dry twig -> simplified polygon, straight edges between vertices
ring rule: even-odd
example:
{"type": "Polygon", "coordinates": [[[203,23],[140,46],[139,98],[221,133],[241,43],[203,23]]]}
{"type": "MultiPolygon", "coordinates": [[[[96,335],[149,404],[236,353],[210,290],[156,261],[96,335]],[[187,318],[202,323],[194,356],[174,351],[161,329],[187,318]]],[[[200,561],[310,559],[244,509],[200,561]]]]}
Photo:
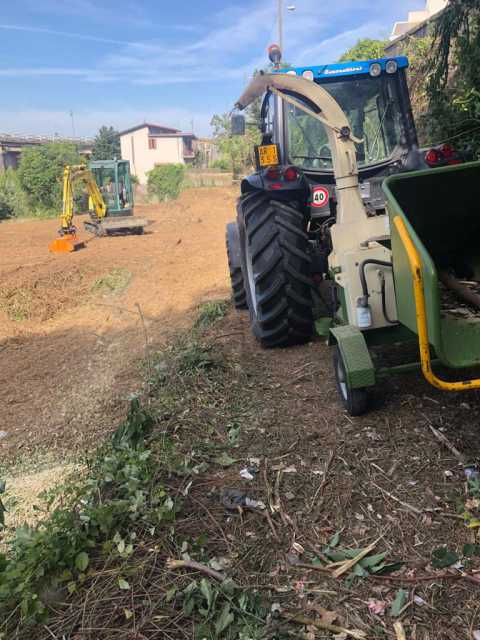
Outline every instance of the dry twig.
{"type": "Polygon", "coordinates": [[[344,573],[348,571],[371,552],[376,546],[380,540],[382,536],[378,538],[353,558],[343,561],[340,563],[331,563],[328,567],[332,568],[334,566],[340,565],[334,570],[332,575],[337,578],[344,574],[344,573]]]}
{"type": "Polygon", "coordinates": [[[320,496],[320,500],[317,506],[317,510],[321,507],[323,500],[323,493],[325,488],[328,481],[328,476],[331,465],[335,454],[333,450],[329,453],[329,457],[326,463],[323,478],[315,494],[310,506],[310,511],[314,507],[318,497],[320,496]]]}
{"type": "Polygon", "coordinates": [[[325,629],[337,634],[346,634],[349,636],[358,640],[364,640],[366,636],[365,632],[358,630],[351,630],[335,625],[330,624],[301,615],[295,614],[281,613],[282,617],[290,621],[307,626],[313,626],[320,629],[325,629]]]}
{"type": "Polygon", "coordinates": [[[167,569],[174,569],[185,568],[194,570],[205,574],[212,578],[222,582],[226,579],[225,575],[201,563],[194,561],[190,560],[188,561],[171,559],[167,559],[166,563],[167,569]]]}
{"type": "Polygon", "coordinates": [[[455,456],[460,463],[465,464],[466,460],[462,453],[452,444],[444,434],[430,424],[429,423],[429,428],[433,435],[455,456]]]}
{"type": "Polygon", "coordinates": [[[403,501],[394,495],[378,485],[372,481],[373,486],[374,486],[390,498],[396,502],[400,504],[410,511],[416,515],[423,515],[423,512],[412,505],[403,501]]]}

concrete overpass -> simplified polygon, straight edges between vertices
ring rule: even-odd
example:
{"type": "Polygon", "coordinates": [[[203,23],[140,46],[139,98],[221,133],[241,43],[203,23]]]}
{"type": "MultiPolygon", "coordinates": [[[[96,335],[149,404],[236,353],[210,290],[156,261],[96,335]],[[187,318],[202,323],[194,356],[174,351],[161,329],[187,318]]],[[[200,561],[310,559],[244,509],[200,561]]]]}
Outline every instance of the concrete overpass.
{"type": "Polygon", "coordinates": [[[0,173],[9,167],[17,169],[22,149],[29,146],[37,146],[53,142],[69,142],[77,145],[80,154],[88,158],[91,153],[94,141],[92,138],[70,138],[54,136],[37,136],[29,135],[0,133],[0,173]]]}

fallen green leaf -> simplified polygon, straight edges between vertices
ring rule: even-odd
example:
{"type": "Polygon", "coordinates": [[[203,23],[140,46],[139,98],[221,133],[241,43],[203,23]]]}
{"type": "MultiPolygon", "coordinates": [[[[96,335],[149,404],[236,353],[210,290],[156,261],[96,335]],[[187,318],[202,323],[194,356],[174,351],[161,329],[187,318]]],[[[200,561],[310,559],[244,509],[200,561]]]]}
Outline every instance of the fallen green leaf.
{"type": "Polygon", "coordinates": [[[381,565],[372,568],[370,572],[380,575],[386,575],[398,571],[402,567],[404,563],[399,561],[393,563],[381,565]]]}
{"type": "Polygon", "coordinates": [[[126,590],[130,589],[130,586],[128,582],[124,579],[120,577],[118,579],[118,585],[121,590],[126,590]]]}
{"type": "Polygon", "coordinates": [[[371,570],[378,565],[386,558],[387,552],[383,552],[375,555],[364,557],[359,563],[363,568],[367,568],[371,570]]]}
{"type": "Polygon", "coordinates": [[[329,549],[330,548],[333,548],[337,546],[339,544],[340,538],[340,532],[338,532],[334,534],[334,535],[330,540],[328,544],[329,549]]]}
{"type": "Polygon", "coordinates": [[[432,566],[436,568],[443,568],[448,567],[454,564],[459,560],[459,556],[454,552],[448,550],[447,548],[442,547],[433,551],[432,556],[432,566]]]}
{"type": "Polygon", "coordinates": [[[408,591],[403,589],[399,589],[393,602],[390,609],[390,613],[392,617],[397,617],[399,616],[407,601],[408,597],[408,591]]]}
{"type": "Polygon", "coordinates": [[[463,556],[469,558],[470,558],[474,556],[480,556],[480,545],[471,543],[466,543],[463,547],[463,556]]]}
{"type": "Polygon", "coordinates": [[[236,462],[236,460],[234,459],[225,452],[222,452],[214,461],[218,464],[224,467],[226,467],[230,466],[236,462]]]}
{"type": "Polygon", "coordinates": [[[88,566],[89,562],[89,557],[87,553],[85,552],[81,552],[79,553],[78,553],[75,559],[75,565],[79,572],[84,572],[88,566]]]}
{"type": "Polygon", "coordinates": [[[234,615],[230,611],[230,605],[227,601],[224,606],[220,614],[215,623],[215,633],[217,637],[234,621],[234,615]]]}
{"type": "Polygon", "coordinates": [[[212,604],[213,598],[213,593],[211,585],[209,581],[204,578],[200,581],[200,590],[207,602],[208,610],[210,610],[212,604]]]}

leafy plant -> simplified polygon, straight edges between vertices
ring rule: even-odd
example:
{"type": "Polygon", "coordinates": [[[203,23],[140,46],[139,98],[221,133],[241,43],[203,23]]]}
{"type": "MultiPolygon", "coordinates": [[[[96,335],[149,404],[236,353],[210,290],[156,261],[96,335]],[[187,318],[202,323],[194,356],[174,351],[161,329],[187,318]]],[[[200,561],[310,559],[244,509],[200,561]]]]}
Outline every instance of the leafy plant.
{"type": "Polygon", "coordinates": [[[54,142],[34,147],[26,147],[22,152],[20,163],[17,171],[20,185],[27,196],[31,206],[35,210],[52,213],[52,215],[57,215],[61,208],[62,196],[62,181],[64,166],[70,164],[79,164],[82,160],[74,144],[63,142],[54,142]]]}
{"type": "Polygon", "coordinates": [[[120,139],[120,133],[111,126],[102,126],[99,130],[95,138],[92,150],[92,160],[108,160],[122,157],[121,156],[120,139]]]}
{"type": "Polygon", "coordinates": [[[379,40],[367,38],[357,40],[357,43],[345,52],[339,59],[340,62],[345,61],[366,60],[378,58],[383,58],[385,55],[385,47],[389,42],[386,40],[379,40]]]}
{"type": "Polygon", "coordinates": [[[185,175],[185,166],[181,164],[166,164],[155,166],[147,175],[147,189],[150,197],[156,197],[160,201],[175,199],[179,196],[185,175]]]}
{"type": "Polygon", "coordinates": [[[210,165],[212,169],[217,169],[223,171],[228,171],[231,167],[231,165],[227,157],[223,157],[213,161],[210,165]]]}
{"type": "Polygon", "coordinates": [[[227,301],[212,301],[202,304],[199,308],[199,312],[195,322],[195,327],[206,328],[217,320],[225,316],[227,311],[228,305],[227,301]]]}
{"type": "Polygon", "coordinates": [[[25,526],[18,529],[7,557],[0,558],[0,619],[7,619],[8,615],[18,610],[22,619],[44,620],[47,614],[45,599],[66,586],[71,594],[84,579],[94,553],[100,544],[107,550],[118,544],[118,536],[127,532],[133,523],[153,528],[172,520],[176,514],[174,502],[159,482],[152,482],[158,472],[158,464],[152,458],[152,452],[143,445],[146,431],[151,428],[153,418],[135,400],[132,404],[127,418],[113,438],[112,444],[102,447],[87,465],[87,471],[79,478],[77,474],[62,486],[45,495],[49,511],[46,517],[34,527],[25,526]]]}
{"type": "Polygon", "coordinates": [[[253,640],[261,638],[265,629],[266,610],[261,604],[258,594],[238,588],[229,579],[220,584],[211,582],[203,577],[199,582],[195,580],[191,582],[181,591],[174,588],[166,594],[167,603],[176,598],[182,602],[183,615],[190,617],[196,614],[199,618],[195,637],[212,639],[219,638],[231,640],[242,638],[253,640]]]}
{"type": "Polygon", "coordinates": [[[29,205],[26,193],[22,190],[18,175],[12,168],[8,168],[7,170],[0,174],[0,219],[27,217],[32,214],[29,205]]]}
{"type": "Polygon", "coordinates": [[[428,111],[430,136],[435,140],[454,139],[456,147],[462,150],[467,157],[477,157],[480,153],[480,128],[478,123],[480,114],[480,94],[478,90],[480,83],[480,49],[478,45],[480,36],[480,0],[451,0],[436,22],[433,37],[433,45],[428,59],[429,75],[427,90],[429,105],[428,111]]]}
{"type": "Polygon", "coordinates": [[[92,293],[117,294],[121,293],[126,290],[130,283],[132,278],[132,274],[127,268],[114,268],[106,274],[95,281],[92,287],[92,293]]]}
{"type": "Polygon", "coordinates": [[[250,166],[254,166],[254,145],[259,143],[260,137],[257,127],[257,123],[247,126],[246,135],[242,136],[232,135],[231,128],[230,118],[229,114],[217,114],[212,117],[211,125],[213,128],[215,141],[222,155],[222,159],[227,160],[234,177],[238,177],[243,170],[250,166]]]}

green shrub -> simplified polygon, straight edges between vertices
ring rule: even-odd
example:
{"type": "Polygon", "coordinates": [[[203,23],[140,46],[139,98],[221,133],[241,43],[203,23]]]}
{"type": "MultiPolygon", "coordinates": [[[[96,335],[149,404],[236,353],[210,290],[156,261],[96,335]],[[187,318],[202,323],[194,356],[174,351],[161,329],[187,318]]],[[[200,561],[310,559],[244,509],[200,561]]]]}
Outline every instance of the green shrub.
{"type": "Polygon", "coordinates": [[[216,169],[224,171],[228,171],[230,168],[230,164],[227,158],[221,158],[216,160],[211,163],[211,167],[212,169],[216,169]]]}
{"type": "Polygon", "coordinates": [[[181,164],[166,164],[154,167],[148,174],[148,180],[147,184],[149,197],[157,197],[159,201],[164,201],[177,198],[180,192],[185,176],[185,166],[181,164]]]}
{"type": "Polygon", "coordinates": [[[9,168],[4,173],[0,173],[0,219],[15,217],[25,217],[30,214],[30,210],[27,196],[21,187],[17,173],[13,169],[9,168]]]}
{"type": "Polygon", "coordinates": [[[27,195],[32,209],[43,211],[48,210],[56,213],[60,210],[62,202],[62,182],[64,166],[70,164],[77,164],[82,163],[82,159],[79,155],[74,144],[63,142],[55,142],[35,147],[26,147],[22,152],[20,163],[17,173],[20,185],[27,195]]]}

